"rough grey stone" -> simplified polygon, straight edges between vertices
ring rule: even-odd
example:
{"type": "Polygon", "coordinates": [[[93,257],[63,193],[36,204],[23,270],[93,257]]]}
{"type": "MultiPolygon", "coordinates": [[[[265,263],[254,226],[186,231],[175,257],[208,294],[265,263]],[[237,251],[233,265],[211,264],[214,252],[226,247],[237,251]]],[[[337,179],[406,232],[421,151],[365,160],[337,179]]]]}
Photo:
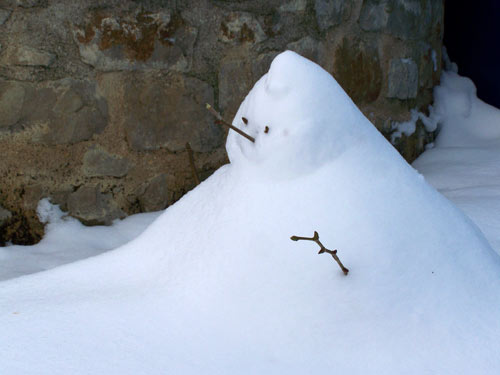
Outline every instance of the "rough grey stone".
{"type": "Polygon", "coordinates": [[[387,97],[391,98],[395,98],[403,100],[407,99],[416,98],[418,90],[418,68],[416,64],[413,60],[407,58],[405,59],[390,59],[390,65],[388,81],[388,90],[387,97]]]}
{"type": "Polygon", "coordinates": [[[25,97],[25,89],[23,84],[13,81],[0,81],[0,128],[11,126],[18,122],[23,114],[22,110],[25,97]]]}
{"type": "Polygon", "coordinates": [[[43,1],[41,0],[8,0],[12,3],[18,6],[25,8],[30,8],[35,7],[41,5],[43,1]]]}
{"type": "Polygon", "coordinates": [[[251,69],[253,80],[257,80],[261,78],[265,74],[267,73],[273,60],[278,54],[278,52],[268,52],[261,54],[255,59],[253,59],[251,69]]]}
{"type": "Polygon", "coordinates": [[[114,219],[125,217],[125,213],[119,208],[116,205],[112,200],[111,194],[105,194],[100,191],[100,185],[95,186],[83,186],[68,196],[68,206],[69,214],[77,218],[87,225],[99,225],[101,224],[110,225],[114,219]]]}
{"type": "Polygon", "coordinates": [[[40,200],[47,196],[47,188],[40,184],[34,184],[30,185],[24,187],[23,202],[23,208],[31,210],[36,210],[37,207],[40,200]]]}
{"type": "Polygon", "coordinates": [[[222,20],[219,35],[219,39],[224,42],[243,43],[259,43],[266,39],[266,35],[257,19],[248,13],[238,12],[231,12],[222,20]]]}
{"type": "Polygon", "coordinates": [[[442,14],[442,7],[433,3],[440,3],[442,0],[364,0],[361,10],[359,20],[359,24],[362,29],[366,31],[384,31],[397,37],[404,40],[414,40],[423,37],[429,33],[433,17],[441,18],[442,14]]]}
{"type": "Polygon", "coordinates": [[[194,151],[204,152],[212,150],[221,144],[223,135],[220,126],[214,124],[213,119],[205,107],[206,103],[213,103],[213,90],[211,86],[198,79],[178,75],[174,75],[160,79],[145,75],[134,75],[128,77],[125,87],[125,107],[130,111],[124,123],[128,143],[134,150],[153,150],[165,148],[171,151],[177,151],[184,150],[186,142],[190,143],[194,151]]]}
{"type": "Polygon", "coordinates": [[[42,142],[50,145],[57,144],[72,144],[91,139],[93,135],[101,132],[107,124],[107,118],[99,110],[94,107],[87,106],[76,112],[72,113],[65,113],[61,115],[55,115],[52,117],[54,121],[49,123],[50,125],[49,132],[42,137],[42,142]]]}
{"type": "Polygon", "coordinates": [[[89,19],[85,26],[75,32],[75,38],[78,44],[81,58],[84,62],[102,71],[154,69],[166,69],[183,72],[188,70],[198,32],[196,28],[188,24],[179,16],[171,16],[168,11],[153,13],[134,13],[125,15],[121,17],[110,14],[97,13],[89,19]]]}
{"type": "Polygon", "coordinates": [[[83,172],[86,176],[93,177],[109,176],[116,177],[124,177],[128,172],[130,168],[130,163],[126,158],[122,158],[116,155],[111,154],[99,148],[94,147],[86,152],[83,158],[83,172]]]}
{"type": "Polygon", "coordinates": [[[20,46],[9,52],[9,57],[7,61],[10,65],[31,66],[38,66],[49,67],[55,60],[55,56],[54,54],[38,50],[31,47],[25,46],[20,46]]]}
{"type": "Polygon", "coordinates": [[[335,50],[334,69],[333,74],[335,78],[342,87],[357,105],[375,102],[379,98],[382,88],[383,76],[378,49],[374,46],[356,38],[352,40],[345,37],[335,50]]]}
{"type": "Polygon", "coordinates": [[[390,14],[387,23],[387,31],[391,34],[399,38],[406,40],[413,39],[417,39],[427,34],[432,20],[432,12],[431,7],[428,1],[416,0],[392,0],[389,5],[390,14]]]}
{"type": "Polygon", "coordinates": [[[24,8],[30,8],[35,7],[42,4],[43,0],[2,0],[2,6],[10,7],[14,7],[18,6],[24,8]]]}
{"type": "Polygon", "coordinates": [[[309,36],[307,36],[299,40],[288,44],[286,49],[296,52],[301,55],[313,61],[318,62],[319,55],[320,49],[320,43],[316,40],[309,36]]]}
{"type": "Polygon", "coordinates": [[[0,25],[3,25],[7,20],[9,18],[12,11],[4,9],[0,9],[0,25]]]}
{"type": "Polygon", "coordinates": [[[53,204],[55,204],[59,205],[61,210],[67,212],[68,212],[68,199],[69,195],[73,193],[73,188],[70,186],[58,186],[59,189],[50,193],[50,199],[53,204]]]}
{"type": "Polygon", "coordinates": [[[168,176],[166,174],[162,174],[155,177],[150,181],[144,185],[140,189],[139,202],[143,211],[148,212],[162,210],[166,208],[168,204],[169,194],[167,183],[168,176]]]}
{"type": "Polygon", "coordinates": [[[390,10],[389,0],[364,0],[363,5],[361,9],[359,20],[359,24],[361,28],[366,31],[378,31],[384,29],[387,25],[389,17],[389,8],[390,10]]]}
{"type": "Polygon", "coordinates": [[[205,108],[205,103],[213,103],[213,90],[211,86],[199,79],[175,75],[159,80],[154,77],[133,75],[127,78],[125,85],[125,104],[131,114],[125,119],[125,130],[130,147],[136,150],[154,150],[165,148],[171,151],[177,151],[184,150],[186,142],[190,142],[193,150],[204,152],[212,150],[222,142],[222,132],[219,126],[215,125],[212,118],[205,108]]]}
{"type": "Polygon", "coordinates": [[[339,25],[346,16],[350,9],[350,2],[343,0],[315,0],[315,5],[316,19],[320,30],[325,30],[331,27],[339,25]]]}
{"type": "Polygon", "coordinates": [[[437,54],[433,50],[429,44],[421,42],[417,44],[412,55],[413,60],[417,63],[419,69],[418,72],[419,86],[422,87],[429,88],[429,89],[433,87],[433,77],[435,72],[437,72],[439,65],[437,54]]]}
{"type": "Polygon", "coordinates": [[[225,114],[228,119],[232,119],[232,117],[236,112],[242,100],[251,88],[254,81],[251,64],[249,61],[239,54],[234,54],[226,57],[221,61],[218,76],[219,98],[219,105],[221,109],[225,114]]]}
{"type": "Polygon", "coordinates": [[[45,126],[42,132],[34,133],[32,141],[51,145],[58,144],[73,144],[90,139],[95,134],[102,132],[107,124],[107,105],[105,100],[96,94],[96,84],[68,79],[46,82],[40,85],[30,85],[27,92],[23,109],[24,121],[25,126],[41,124],[45,126]]]}
{"type": "Polygon", "coordinates": [[[430,0],[431,6],[432,19],[431,32],[430,37],[437,41],[442,41],[444,28],[443,26],[444,20],[444,4],[442,0],[430,0]]]}
{"type": "Polygon", "coordinates": [[[53,111],[57,113],[74,113],[80,110],[85,105],[81,96],[73,89],[69,88],[61,95],[57,99],[53,108],[53,111]]]}
{"type": "Polygon", "coordinates": [[[290,0],[283,4],[279,7],[279,11],[284,12],[303,12],[306,10],[307,6],[307,0],[290,0]]]}
{"type": "Polygon", "coordinates": [[[0,226],[4,225],[12,216],[11,212],[0,206],[0,226]]]}

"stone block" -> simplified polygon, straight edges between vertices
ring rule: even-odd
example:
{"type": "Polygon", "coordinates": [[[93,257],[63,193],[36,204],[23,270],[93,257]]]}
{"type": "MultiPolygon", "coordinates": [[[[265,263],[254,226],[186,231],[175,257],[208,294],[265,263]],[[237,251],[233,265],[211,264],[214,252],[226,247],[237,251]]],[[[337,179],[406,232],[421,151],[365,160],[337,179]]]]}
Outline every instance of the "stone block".
{"type": "Polygon", "coordinates": [[[374,102],[378,98],[382,88],[382,71],[377,48],[362,41],[344,38],[335,50],[334,71],[333,75],[346,92],[357,105],[374,102]]]}
{"type": "Polygon", "coordinates": [[[0,26],[4,24],[8,19],[13,11],[5,9],[0,9],[0,26]]]}
{"type": "Polygon", "coordinates": [[[226,57],[221,61],[218,76],[219,98],[219,105],[222,111],[226,113],[228,121],[232,121],[232,117],[236,112],[240,104],[252,86],[254,81],[251,63],[243,56],[239,54],[233,54],[226,57]]]}
{"type": "Polygon", "coordinates": [[[124,105],[130,113],[125,117],[124,124],[127,140],[131,148],[135,150],[153,150],[165,148],[171,151],[177,151],[184,150],[186,142],[189,142],[195,151],[204,152],[213,150],[221,144],[223,135],[220,126],[214,124],[213,119],[205,107],[206,103],[214,103],[213,87],[198,79],[176,74],[159,78],[145,74],[137,73],[127,76],[125,84],[124,105]]]}
{"type": "Polygon", "coordinates": [[[314,4],[315,6],[315,10],[317,23],[319,27],[322,31],[326,30],[331,27],[339,25],[344,19],[348,18],[350,11],[351,2],[343,0],[315,0],[314,4]]]}
{"type": "Polygon", "coordinates": [[[387,98],[395,98],[403,100],[416,98],[418,90],[418,68],[416,63],[411,59],[406,58],[402,59],[390,59],[390,66],[388,76],[388,87],[387,98]]]}
{"type": "Polygon", "coordinates": [[[155,177],[145,184],[141,186],[138,193],[139,197],[138,196],[139,203],[143,212],[148,212],[162,210],[166,208],[169,202],[169,193],[167,181],[168,177],[166,174],[162,174],[155,177]]]}
{"type": "Polygon", "coordinates": [[[293,13],[300,12],[305,12],[307,7],[307,0],[290,0],[288,1],[287,1],[279,7],[279,11],[282,12],[289,12],[293,13]]]}
{"type": "Polygon", "coordinates": [[[80,94],[75,90],[71,88],[68,88],[58,97],[53,107],[53,111],[57,113],[75,113],[84,107],[85,104],[80,94]]]}
{"type": "Polygon", "coordinates": [[[26,90],[23,84],[15,81],[0,81],[0,129],[14,125],[20,120],[23,113],[23,106],[25,99],[26,90]]]}
{"type": "Polygon", "coordinates": [[[57,81],[50,81],[39,84],[25,84],[26,94],[21,113],[23,125],[26,129],[32,126],[42,126],[42,130],[33,134],[32,141],[49,145],[62,144],[72,144],[91,139],[93,135],[102,132],[106,126],[108,113],[106,101],[96,93],[96,85],[88,82],[69,79],[65,79],[57,81]]]}
{"type": "Polygon", "coordinates": [[[426,43],[422,42],[415,45],[412,56],[414,60],[418,66],[418,78],[420,87],[431,88],[433,87],[433,77],[435,72],[437,72],[440,64],[437,60],[437,56],[435,51],[426,43]]]}
{"type": "Polygon", "coordinates": [[[314,39],[309,36],[307,36],[297,41],[288,44],[287,49],[295,52],[315,62],[319,61],[320,48],[321,46],[319,41],[314,39]]]}
{"type": "Polygon", "coordinates": [[[101,177],[105,176],[118,177],[124,177],[128,172],[130,168],[130,163],[126,158],[122,158],[116,155],[111,154],[102,149],[97,147],[93,147],[86,152],[83,158],[83,174],[90,177],[101,177]]]}
{"type": "Polygon", "coordinates": [[[68,209],[70,215],[77,218],[87,225],[110,225],[112,221],[118,218],[122,218],[126,216],[124,212],[116,206],[110,193],[101,193],[99,184],[96,186],[83,186],[68,196],[68,209]]]}
{"type": "Polygon", "coordinates": [[[101,132],[107,124],[107,119],[99,110],[94,107],[86,106],[77,112],[64,114],[59,116],[56,115],[53,117],[54,121],[49,123],[49,131],[41,138],[42,142],[50,145],[57,144],[73,144],[91,139],[93,135],[101,132]]]}
{"type": "Polygon", "coordinates": [[[363,30],[368,31],[379,31],[384,29],[387,25],[389,17],[389,13],[390,7],[389,0],[385,0],[381,1],[377,0],[364,0],[362,6],[358,23],[363,30]]]}
{"type": "Polygon", "coordinates": [[[432,20],[432,11],[430,1],[422,0],[392,0],[389,4],[389,8],[390,14],[387,23],[387,31],[391,34],[401,39],[406,40],[418,39],[426,35],[429,31],[432,20]]]}
{"type": "MultiPolygon", "coordinates": [[[[259,55],[254,59],[252,59],[251,70],[251,75],[252,81],[256,81],[262,77],[262,76],[268,72],[271,64],[274,59],[279,53],[275,51],[271,52],[267,52],[259,55]]],[[[301,45],[295,46],[298,49],[303,47],[302,43],[298,43],[301,45]]]]}
{"type": "Polygon", "coordinates": [[[0,226],[2,226],[12,218],[12,216],[11,212],[4,208],[0,205],[0,226]]]}
{"type": "Polygon", "coordinates": [[[259,43],[266,39],[266,35],[257,19],[250,14],[242,12],[232,12],[225,16],[220,25],[219,36],[220,40],[227,43],[236,43],[240,44],[245,43],[259,43]]]}
{"type": "Polygon", "coordinates": [[[54,54],[36,49],[28,46],[21,46],[7,52],[8,57],[6,62],[10,65],[29,66],[37,66],[48,67],[53,64],[56,58],[54,54]]]}
{"type": "Polygon", "coordinates": [[[430,38],[433,39],[439,43],[441,43],[443,39],[444,23],[444,0],[434,0],[430,1],[431,5],[432,21],[431,29],[430,38]]]}
{"type": "Polygon", "coordinates": [[[25,8],[31,8],[39,6],[43,3],[43,0],[7,0],[14,5],[16,5],[25,8]]]}
{"type": "Polygon", "coordinates": [[[102,71],[154,69],[166,69],[183,72],[188,70],[193,52],[193,47],[197,37],[197,29],[189,25],[177,14],[172,14],[167,10],[155,13],[142,12],[116,16],[103,10],[97,10],[89,18],[85,25],[75,31],[75,38],[78,45],[81,59],[86,63],[102,71]]]}
{"type": "Polygon", "coordinates": [[[43,185],[39,184],[29,185],[24,187],[24,193],[22,199],[23,204],[23,208],[27,210],[36,210],[37,207],[40,200],[48,196],[48,191],[43,185]]]}
{"type": "Polygon", "coordinates": [[[439,17],[438,13],[442,12],[442,7],[430,3],[438,3],[442,0],[364,0],[360,13],[359,22],[360,27],[366,31],[382,31],[404,40],[416,40],[425,36],[429,33],[432,24],[434,13],[439,17]]]}

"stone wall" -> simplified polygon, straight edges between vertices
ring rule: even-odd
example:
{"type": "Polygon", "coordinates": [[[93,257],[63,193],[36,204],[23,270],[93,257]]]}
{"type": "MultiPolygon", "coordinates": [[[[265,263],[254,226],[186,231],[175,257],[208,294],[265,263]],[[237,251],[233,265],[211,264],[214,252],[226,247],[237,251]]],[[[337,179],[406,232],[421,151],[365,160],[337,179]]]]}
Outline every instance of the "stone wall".
{"type": "MultiPolygon", "coordinates": [[[[0,209],[1,241],[10,240],[21,243],[36,242],[43,230],[35,215],[37,201],[46,196],[86,224],[108,223],[131,213],[163,209],[195,186],[185,146],[188,141],[193,149],[197,169],[203,180],[227,160],[224,148],[226,132],[214,123],[203,104],[211,103],[230,121],[245,95],[279,52],[291,49],[319,63],[334,76],[365,114],[386,136],[390,135],[393,123],[408,120],[414,108],[425,112],[432,101],[432,86],[439,82],[443,23],[443,0],[218,0],[155,1],[111,0],[0,0],[0,146],[2,161],[0,165],[0,209]]],[[[414,135],[401,138],[396,146],[408,160],[415,159],[431,136],[419,125],[414,135]]]]}

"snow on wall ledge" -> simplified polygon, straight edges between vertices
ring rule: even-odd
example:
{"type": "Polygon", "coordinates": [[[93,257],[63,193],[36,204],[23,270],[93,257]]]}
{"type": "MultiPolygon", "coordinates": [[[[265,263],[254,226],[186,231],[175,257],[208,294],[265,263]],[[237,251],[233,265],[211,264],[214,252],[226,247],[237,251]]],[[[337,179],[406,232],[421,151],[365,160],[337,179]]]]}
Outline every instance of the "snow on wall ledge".
{"type": "Polygon", "coordinates": [[[249,93],[238,113],[247,117],[257,138],[255,146],[241,143],[232,135],[227,144],[233,163],[226,165],[171,207],[133,241],[109,253],[45,272],[0,283],[1,374],[163,374],[167,373],[198,374],[326,374],[337,373],[362,374],[497,374],[500,370],[499,344],[500,340],[500,260],[471,221],[432,188],[411,168],[351,102],[342,89],[316,65],[289,51],[276,58],[269,73],[249,93]],[[289,241],[291,235],[311,235],[316,229],[325,245],[335,249],[351,273],[345,277],[329,257],[318,255],[314,243],[289,241]],[[313,87],[317,96],[331,98],[317,103],[314,118],[308,107],[313,87]],[[266,139],[261,126],[269,120],[276,137],[266,139]],[[288,172],[286,178],[274,179],[276,167],[288,172]],[[317,133],[325,135],[319,140],[307,135],[317,133]],[[291,142],[281,139],[286,129],[291,142]],[[286,159],[297,151],[291,163],[286,159]]]}

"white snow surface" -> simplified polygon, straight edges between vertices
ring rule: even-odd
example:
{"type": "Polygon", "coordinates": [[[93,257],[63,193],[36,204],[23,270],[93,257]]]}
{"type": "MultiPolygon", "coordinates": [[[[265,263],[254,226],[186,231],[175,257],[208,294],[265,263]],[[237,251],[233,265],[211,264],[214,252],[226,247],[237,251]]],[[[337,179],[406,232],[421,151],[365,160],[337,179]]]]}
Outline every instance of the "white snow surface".
{"type": "Polygon", "coordinates": [[[316,65],[292,52],[283,52],[273,62],[270,70],[249,93],[232,123],[256,137],[255,145],[231,132],[226,145],[232,164],[226,165],[158,217],[141,235],[114,251],[45,272],[0,282],[0,374],[440,374],[498,374],[500,370],[500,260],[477,227],[405,162],[356,107],[333,78],[316,65]],[[308,241],[291,242],[290,235],[311,236],[316,229],[325,247],[338,250],[339,259],[351,270],[346,277],[328,254],[317,255],[318,245],[308,241]],[[241,116],[249,120],[248,126],[242,125],[241,116]]]}
{"type": "Polygon", "coordinates": [[[426,178],[429,182],[467,214],[481,229],[495,250],[500,254],[500,111],[477,98],[475,86],[470,79],[460,76],[452,71],[443,73],[440,86],[436,87],[434,91],[435,102],[434,113],[439,120],[440,131],[434,148],[425,152],[413,164],[426,178]]]}
{"type": "Polygon", "coordinates": [[[161,212],[145,213],[133,215],[121,220],[116,220],[110,227],[102,226],[88,227],[83,225],[79,221],[64,214],[57,205],[51,205],[48,199],[42,199],[39,204],[37,212],[41,222],[47,224],[45,228],[46,234],[38,244],[30,246],[11,245],[6,247],[0,247],[0,281],[53,268],[57,266],[100,254],[100,253],[114,249],[128,242],[139,235],[151,222],[159,216],[161,212]]]}

